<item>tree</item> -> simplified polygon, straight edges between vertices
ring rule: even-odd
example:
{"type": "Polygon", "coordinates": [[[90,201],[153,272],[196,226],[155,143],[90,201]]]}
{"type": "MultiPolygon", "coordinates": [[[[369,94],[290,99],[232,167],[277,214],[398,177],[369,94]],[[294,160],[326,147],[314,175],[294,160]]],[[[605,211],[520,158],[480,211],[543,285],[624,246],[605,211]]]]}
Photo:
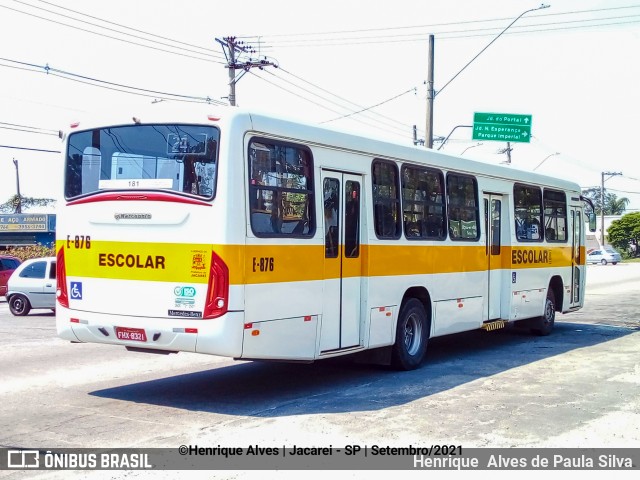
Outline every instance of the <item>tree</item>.
{"type": "Polygon", "coordinates": [[[609,243],[617,249],[623,252],[627,252],[631,256],[636,257],[640,255],[638,247],[638,243],[640,239],[640,212],[633,212],[625,215],[618,220],[613,221],[611,225],[607,231],[609,243]]]}
{"type": "Polygon", "coordinates": [[[5,251],[2,252],[2,253],[17,257],[24,261],[25,260],[33,258],[39,258],[52,256],[56,256],[55,247],[51,246],[51,247],[39,244],[35,245],[29,245],[10,247],[5,251]]]}
{"type": "MultiPolygon", "coordinates": [[[[614,193],[608,193],[605,188],[604,203],[604,215],[622,215],[625,211],[627,206],[630,202],[628,198],[624,197],[618,198],[614,193]]],[[[587,189],[582,190],[583,195],[589,198],[594,202],[595,212],[599,216],[602,212],[602,202],[601,187],[594,187],[587,189]]]]}
{"type": "Polygon", "coordinates": [[[34,207],[45,207],[55,205],[56,200],[48,198],[40,198],[26,197],[21,195],[19,201],[17,193],[11,197],[5,202],[0,205],[0,213],[12,213],[16,212],[17,206],[20,203],[23,209],[26,209],[34,207]]]}
{"type": "MultiPolygon", "coordinates": [[[[615,195],[611,195],[613,196],[609,199],[608,205],[609,215],[621,215],[626,211],[626,206],[630,203],[629,199],[625,197],[619,198],[615,195]]],[[[605,213],[607,213],[607,207],[605,204],[605,213]]]]}

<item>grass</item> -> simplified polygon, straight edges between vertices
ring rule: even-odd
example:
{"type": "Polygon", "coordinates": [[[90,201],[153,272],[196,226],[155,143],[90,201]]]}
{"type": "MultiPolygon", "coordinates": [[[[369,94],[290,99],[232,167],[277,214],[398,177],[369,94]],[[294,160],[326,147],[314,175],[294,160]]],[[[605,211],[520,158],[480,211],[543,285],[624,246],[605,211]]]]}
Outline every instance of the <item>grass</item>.
{"type": "Polygon", "coordinates": [[[623,261],[625,263],[640,263],[640,257],[634,257],[632,258],[623,258],[622,262],[623,261]]]}

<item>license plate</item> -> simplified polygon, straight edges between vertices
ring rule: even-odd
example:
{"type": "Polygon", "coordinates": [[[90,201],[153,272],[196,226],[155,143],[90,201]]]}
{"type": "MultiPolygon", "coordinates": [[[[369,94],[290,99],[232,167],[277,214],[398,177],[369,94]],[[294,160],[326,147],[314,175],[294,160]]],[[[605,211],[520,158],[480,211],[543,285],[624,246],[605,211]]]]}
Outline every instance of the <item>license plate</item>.
{"type": "Polygon", "coordinates": [[[131,328],[119,327],[115,327],[116,335],[119,340],[131,341],[146,342],[147,340],[146,334],[144,329],[131,328]]]}

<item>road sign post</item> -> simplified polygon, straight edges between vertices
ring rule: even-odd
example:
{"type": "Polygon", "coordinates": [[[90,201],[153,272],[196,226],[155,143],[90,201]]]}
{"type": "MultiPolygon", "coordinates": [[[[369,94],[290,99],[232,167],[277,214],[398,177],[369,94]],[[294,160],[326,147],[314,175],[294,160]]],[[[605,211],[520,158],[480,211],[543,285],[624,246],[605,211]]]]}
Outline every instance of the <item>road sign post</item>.
{"type": "Polygon", "coordinates": [[[514,142],[529,143],[531,135],[531,126],[532,116],[519,114],[492,113],[474,112],[473,140],[482,140],[506,142],[514,142]]]}

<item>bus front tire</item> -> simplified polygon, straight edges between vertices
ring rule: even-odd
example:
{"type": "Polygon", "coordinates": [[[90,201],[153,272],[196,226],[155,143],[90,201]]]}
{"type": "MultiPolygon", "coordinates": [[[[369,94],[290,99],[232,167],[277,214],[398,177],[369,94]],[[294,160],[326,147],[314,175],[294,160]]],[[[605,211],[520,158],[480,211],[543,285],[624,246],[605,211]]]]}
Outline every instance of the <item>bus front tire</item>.
{"type": "Polygon", "coordinates": [[[543,315],[537,319],[535,326],[530,330],[533,334],[541,336],[546,336],[550,334],[554,328],[556,307],[555,302],[555,296],[553,291],[550,287],[547,292],[547,296],[545,302],[543,315]]]}
{"type": "Polygon", "coordinates": [[[429,327],[426,313],[423,304],[415,298],[411,298],[403,304],[400,311],[396,331],[396,340],[392,350],[392,367],[403,370],[412,370],[419,367],[424,358],[426,353],[429,334],[429,327]]]}

